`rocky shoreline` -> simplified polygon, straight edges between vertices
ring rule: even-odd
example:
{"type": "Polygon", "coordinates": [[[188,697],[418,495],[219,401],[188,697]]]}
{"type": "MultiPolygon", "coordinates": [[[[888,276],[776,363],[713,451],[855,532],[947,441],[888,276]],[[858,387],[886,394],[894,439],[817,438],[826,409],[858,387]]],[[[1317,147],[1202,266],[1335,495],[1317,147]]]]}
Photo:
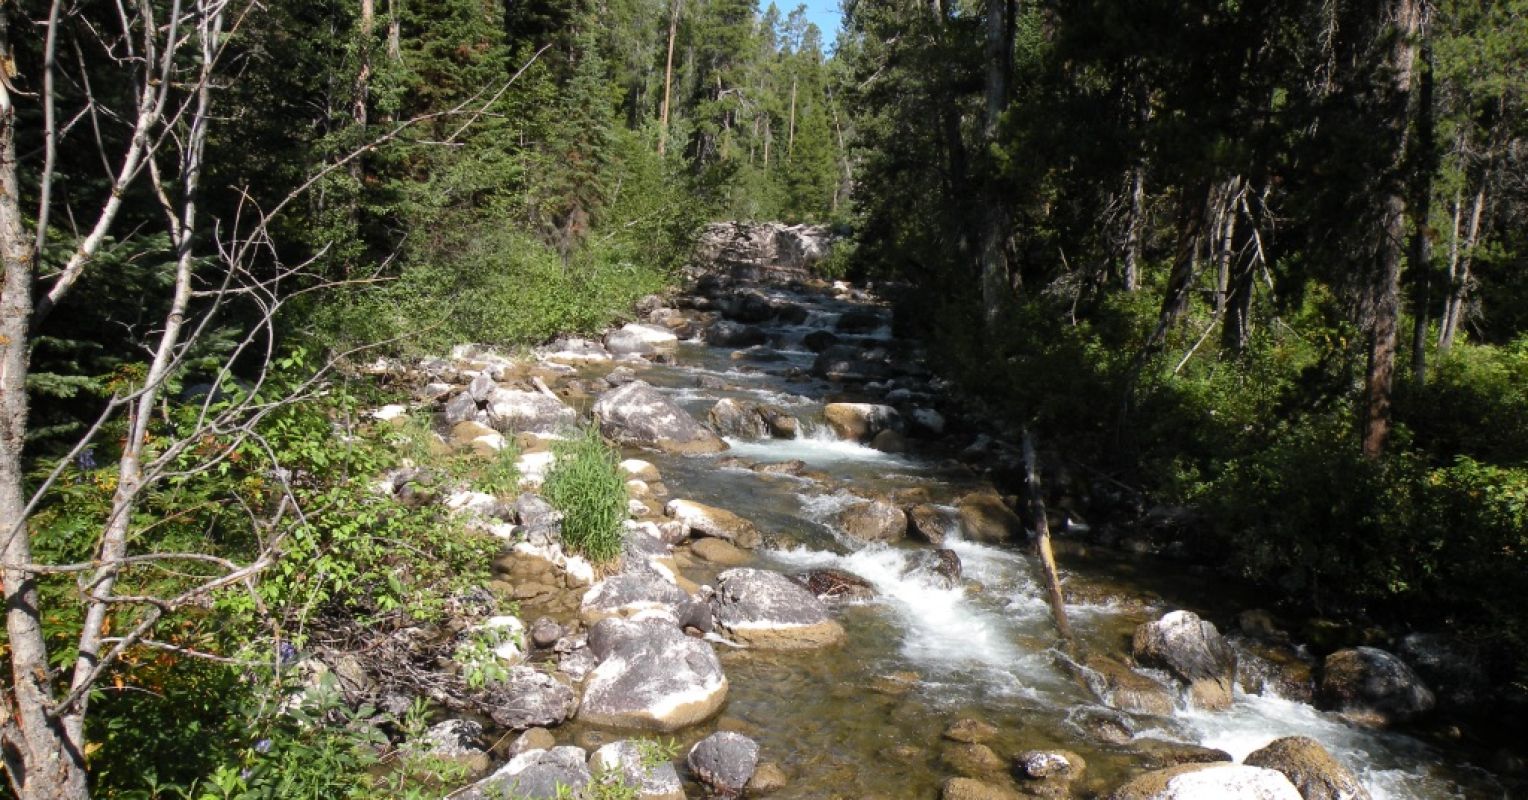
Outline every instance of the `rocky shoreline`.
{"type": "MultiPolygon", "coordinates": [[[[377,487],[400,503],[436,502],[502,547],[481,597],[459,599],[450,631],[389,632],[389,650],[412,671],[340,651],[317,654],[316,669],[339,675],[348,700],[394,707],[420,694],[454,715],[429,731],[434,754],[468,765],[477,777],[456,796],[551,798],[616,774],[643,799],[703,795],[877,796],[850,786],[819,786],[788,768],[796,753],[772,752],[728,713],[733,653],[806,660],[842,649],[855,633],[852,610],[877,603],[877,583],[838,565],[787,570],[759,555],[799,547],[799,536],[708,501],[656,462],[697,463],[752,479],[788,481],[826,508],[820,521],[845,549],[898,547],[900,580],[948,593],[982,594],[953,543],[1021,550],[1028,533],[998,476],[1014,472],[1019,449],[988,430],[923,362],[916,344],[891,337],[887,306],[861,288],[812,279],[804,269],[824,250],[820,233],[729,228],[710,235],[711,264],[680,297],[644,300],[641,318],[596,340],[570,338],[515,356],[470,344],[411,365],[381,359],[363,371],[411,390],[412,400],[374,411],[378,425],[428,418],[440,451],[490,456],[513,445],[520,487],[506,496],[450,483],[420,464],[383,477],[377,487]],[[622,557],[598,566],[563,549],[560,514],[536,493],[554,458],[551,447],[576,423],[590,424],[633,456],[622,463],[630,500],[622,557]],[[753,459],[728,444],[800,440],[810,435],[827,444],[926,462],[963,476],[956,484],[865,485],[802,460],[753,459]],[[701,369],[683,376],[709,407],[697,414],[677,400],[674,369],[684,347],[704,347],[742,370],[775,375],[787,385],[825,386],[821,406],[732,396],[727,375],[701,369]],[[460,676],[483,668],[490,661],[494,680],[463,690],[460,676]],[[683,753],[654,747],[662,736],[685,742],[683,753]],[[443,678],[420,679],[431,659],[443,678]]],[[[1351,767],[1310,736],[1281,736],[1239,759],[1223,750],[1141,735],[1179,713],[1226,714],[1241,693],[1321,704],[1352,724],[1379,727],[1415,721],[1435,708],[1435,692],[1400,656],[1374,647],[1338,648],[1318,660],[1263,610],[1245,610],[1228,636],[1190,610],[1159,608],[1079,580],[1069,584],[1068,602],[1115,607],[1128,636],[1099,636],[1075,662],[1039,640],[1033,647],[1086,690],[1086,706],[1074,714],[1079,737],[1130,768],[1102,769],[1068,746],[1016,750],[999,743],[1000,728],[978,716],[954,716],[938,736],[935,776],[943,798],[1070,797],[1151,798],[1366,798],[1371,794],[1351,767]]],[[[922,686],[922,675],[905,671],[879,675],[868,689],[894,698],[922,686]]],[[[1086,528],[1069,502],[1056,523],[1084,541],[1122,543],[1112,531],[1081,539],[1086,528]]],[[[892,747],[889,758],[925,758],[892,747]]]]}

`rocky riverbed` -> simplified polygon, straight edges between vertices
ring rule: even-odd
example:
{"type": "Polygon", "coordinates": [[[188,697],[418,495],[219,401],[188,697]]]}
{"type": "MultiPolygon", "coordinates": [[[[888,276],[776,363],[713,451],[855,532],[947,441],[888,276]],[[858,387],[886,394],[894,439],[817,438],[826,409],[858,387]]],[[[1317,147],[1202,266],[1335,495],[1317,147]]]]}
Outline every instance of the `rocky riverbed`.
{"type": "MultiPolygon", "coordinates": [[[[1132,531],[1088,531],[1086,496],[1056,515],[1068,611],[1082,648],[1073,655],[1059,649],[1013,491],[1019,448],[957,400],[914,343],[892,337],[889,308],[862,288],[812,279],[800,266],[820,243],[795,243],[799,230],[758,234],[720,228],[713,243],[722,267],[699,272],[684,295],[646,301],[637,321],[596,340],[565,339],[524,355],[465,345],[416,365],[380,361],[369,369],[410,385],[414,400],[376,411],[382,423],[427,416],[443,449],[492,453],[512,442],[519,448],[520,495],[503,496],[457,487],[434,498],[504,545],[489,597],[458,638],[489,642],[505,673],[478,712],[437,725],[438,752],[460,756],[478,775],[459,797],[554,797],[559,784],[578,789],[602,771],[622,774],[642,798],[755,795],[801,798],[1427,798],[1507,796],[1495,777],[1402,730],[1434,709],[1435,688],[1399,655],[1373,646],[1312,649],[1281,620],[1196,573],[1140,554],[1164,545],[1132,531]],[[581,419],[626,449],[631,518],[620,563],[595,566],[562,550],[559,514],[535,494],[553,458],[548,446],[581,419]],[[519,616],[494,614],[512,599],[519,616]]],[[[410,475],[390,475],[381,488],[409,503],[410,475]]]]}

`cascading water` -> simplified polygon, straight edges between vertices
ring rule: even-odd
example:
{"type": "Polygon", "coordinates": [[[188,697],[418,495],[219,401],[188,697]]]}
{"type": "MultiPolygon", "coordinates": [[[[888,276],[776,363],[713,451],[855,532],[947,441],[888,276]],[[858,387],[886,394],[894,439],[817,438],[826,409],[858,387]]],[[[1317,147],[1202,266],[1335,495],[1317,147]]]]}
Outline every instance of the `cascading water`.
{"type": "MultiPolygon", "coordinates": [[[[789,354],[783,359],[686,343],[673,364],[651,367],[643,377],[668,391],[699,419],[719,397],[777,404],[802,419],[798,438],[757,441],[729,440],[730,450],[716,457],[659,459],[666,478],[686,496],[740,512],[786,543],[758,554],[761,565],[789,573],[829,567],[848,571],[873,585],[877,597],[838,609],[850,639],[841,647],[808,655],[729,651],[723,655],[733,687],[728,709],[795,777],[780,797],[933,797],[943,777],[954,774],[939,754],[941,728],[955,716],[979,716],[1002,730],[993,749],[1066,748],[1087,758],[1091,791],[1102,791],[1143,770],[1137,745],[1152,739],[1222,749],[1239,759],[1276,738],[1298,734],[1316,739],[1358,774],[1375,798],[1387,800],[1506,796],[1490,779],[1412,738],[1354,727],[1298,701],[1237,692],[1230,711],[1192,711],[1183,702],[1171,717],[1125,715],[1106,709],[1059,662],[1050,615],[1033,559],[1022,549],[951,538],[943,544],[959,557],[967,584],[947,589],[914,568],[926,545],[859,544],[834,528],[835,515],[858,496],[914,488],[943,503],[969,487],[974,475],[946,463],[887,453],[837,438],[814,418],[835,387],[803,375],[802,336],[819,326],[831,328],[849,308],[845,303],[775,292],[771,296],[809,307],[803,322],[770,330],[789,354]],[[803,461],[810,478],[714,466],[721,457],[757,465],[803,461]],[[1101,718],[1127,732],[1124,742],[1100,738],[1091,724],[1101,718]],[[703,375],[722,381],[720,388],[696,388],[703,375]]],[[[1117,653],[1127,650],[1129,630],[1168,608],[1097,600],[1069,604],[1068,613],[1086,649],[1117,653]]],[[[1083,570],[1064,572],[1065,583],[1108,585],[1116,598],[1131,587],[1083,570]]],[[[848,340],[877,346],[891,336],[885,325],[848,340]]]]}

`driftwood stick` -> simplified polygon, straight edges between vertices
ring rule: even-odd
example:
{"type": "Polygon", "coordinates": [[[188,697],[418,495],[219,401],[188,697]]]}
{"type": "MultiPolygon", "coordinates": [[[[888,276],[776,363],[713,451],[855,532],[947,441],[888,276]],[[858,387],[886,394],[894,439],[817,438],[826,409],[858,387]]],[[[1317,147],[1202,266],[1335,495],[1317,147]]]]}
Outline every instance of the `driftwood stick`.
{"type": "Polygon", "coordinates": [[[1026,497],[1027,507],[1036,535],[1036,547],[1040,560],[1054,622],[1068,654],[1075,659],[1078,651],[1077,644],[1067,619],[1060,581],[1052,547],[1036,452],[1031,434],[1025,429],[1022,443],[1026,472],[1026,497]]]}

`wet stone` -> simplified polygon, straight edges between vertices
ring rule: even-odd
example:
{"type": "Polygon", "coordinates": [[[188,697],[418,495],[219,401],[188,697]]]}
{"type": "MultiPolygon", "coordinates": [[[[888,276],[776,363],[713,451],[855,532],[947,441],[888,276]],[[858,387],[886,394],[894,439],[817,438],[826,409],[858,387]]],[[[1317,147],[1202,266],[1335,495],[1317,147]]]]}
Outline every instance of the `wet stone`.
{"type": "Polygon", "coordinates": [[[967,743],[981,743],[989,741],[999,735],[999,729],[995,726],[984,721],[973,718],[961,718],[951,723],[942,733],[943,738],[956,742],[967,743]]]}

